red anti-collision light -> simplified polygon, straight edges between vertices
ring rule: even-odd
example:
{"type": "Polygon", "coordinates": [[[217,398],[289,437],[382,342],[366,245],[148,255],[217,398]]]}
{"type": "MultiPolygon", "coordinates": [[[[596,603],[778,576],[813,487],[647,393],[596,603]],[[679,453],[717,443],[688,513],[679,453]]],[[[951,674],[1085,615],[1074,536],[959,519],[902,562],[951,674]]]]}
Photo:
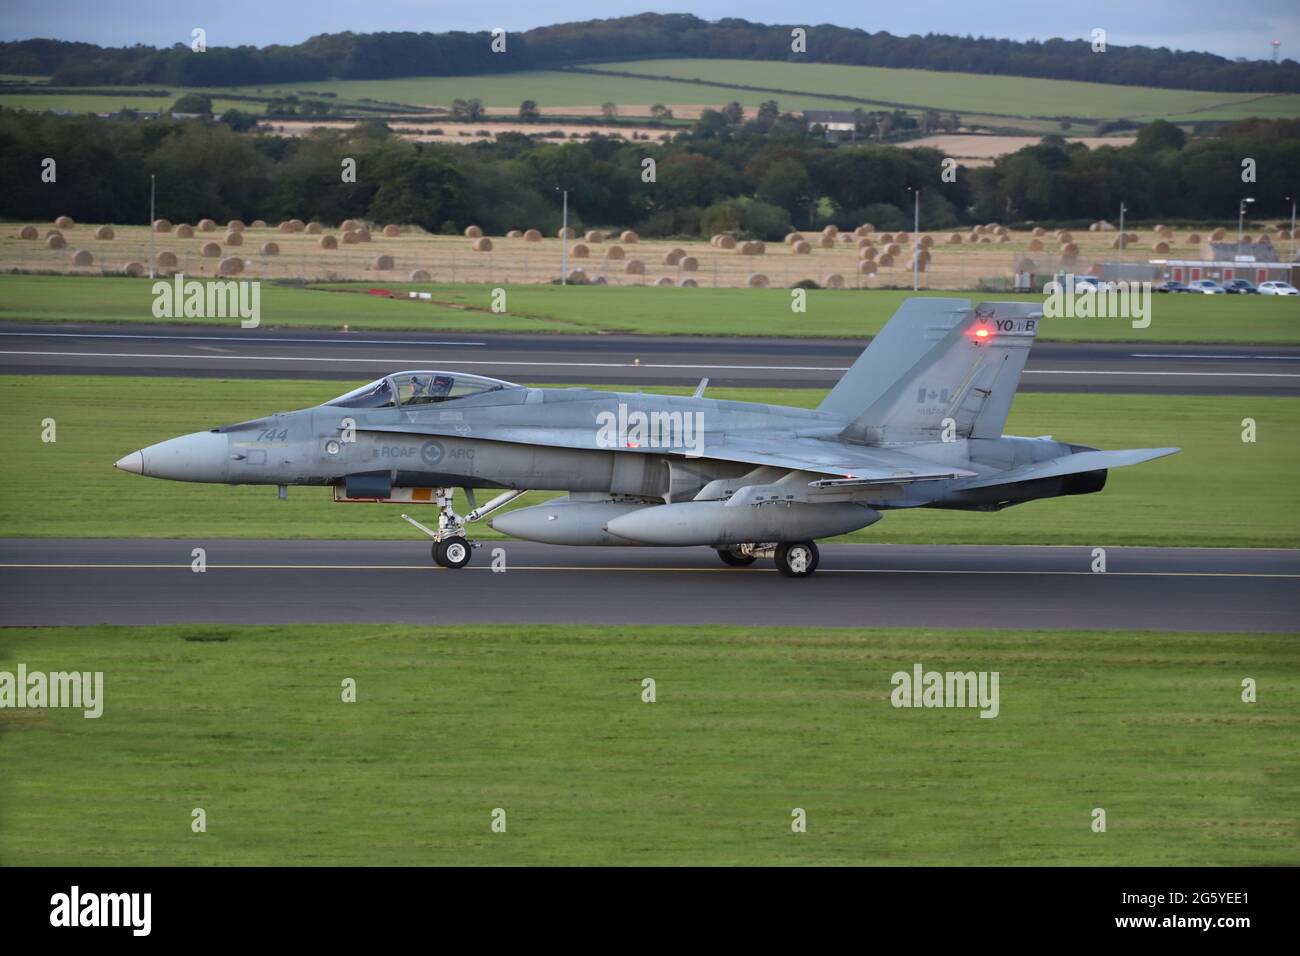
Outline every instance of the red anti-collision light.
{"type": "Polygon", "coordinates": [[[982,339],[987,338],[991,333],[989,329],[985,327],[978,327],[974,333],[975,337],[982,339]]]}

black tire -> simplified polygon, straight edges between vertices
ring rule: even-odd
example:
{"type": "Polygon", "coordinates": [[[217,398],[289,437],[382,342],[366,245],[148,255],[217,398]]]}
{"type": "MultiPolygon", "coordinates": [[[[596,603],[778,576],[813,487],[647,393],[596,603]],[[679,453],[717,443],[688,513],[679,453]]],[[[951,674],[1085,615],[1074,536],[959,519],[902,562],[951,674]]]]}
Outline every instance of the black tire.
{"type": "Polygon", "coordinates": [[[787,577],[797,578],[808,577],[814,573],[819,563],[819,550],[813,541],[780,543],[775,552],[776,565],[781,574],[787,577]]]}
{"type": "Polygon", "coordinates": [[[458,569],[468,565],[472,556],[472,550],[469,543],[464,537],[456,536],[435,543],[433,547],[433,561],[443,567],[450,569],[458,569]]]}
{"type": "Polygon", "coordinates": [[[718,548],[717,551],[719,557],[724,564],[734,567],[742,567],[752,565],[756,560],[755,556],[741,553],[731,549],[718,548]]]}

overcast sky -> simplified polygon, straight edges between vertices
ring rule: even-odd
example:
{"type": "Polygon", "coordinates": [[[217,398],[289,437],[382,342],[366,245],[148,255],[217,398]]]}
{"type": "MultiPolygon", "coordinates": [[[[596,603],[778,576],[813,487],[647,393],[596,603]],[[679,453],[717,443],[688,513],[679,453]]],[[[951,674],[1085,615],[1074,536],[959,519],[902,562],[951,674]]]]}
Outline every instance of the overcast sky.
{"type": "Polygon", "coordinates": [[[1254,0],[1236,5],[1219,0],[1090,0],[1085,4],[1044,0],[905,0],[877,2],[858,0],[694,0],[682,3],[647,0],[603,0],[599,4],[572,0],[484,0],[474,3],[421,0],[227,0],[204,3],[169,0],[0,0],[0,40],[47,37],[118,46],[142,43],[157,46],[189,41],[193,27],[205,28],[209,46],[298,42],[316,33],[343,32],[480,30],[498,27],[516,31],[547,24],[645,12],[688,12],[712,20],[729,16],[765,23],[832,24],[902,35],[931,32],[1019,39],[1086,38],[1094,27],[1105,28],[1111,45],[1137,44],[1213,52],[1227,57],[1269,58],[1271,40],[1282,40],[1282,56],[1300,60],[1300,3],[1295,0],[1254,0]]]}

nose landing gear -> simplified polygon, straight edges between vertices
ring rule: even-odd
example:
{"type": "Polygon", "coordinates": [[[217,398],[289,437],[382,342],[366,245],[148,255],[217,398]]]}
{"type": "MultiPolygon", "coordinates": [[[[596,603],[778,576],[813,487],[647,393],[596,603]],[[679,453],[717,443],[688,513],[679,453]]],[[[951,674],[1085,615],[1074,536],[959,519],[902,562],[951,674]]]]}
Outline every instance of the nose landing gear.
{"type": "Polygon", "coordinates": [[[502,493],[481,507],[477,507],[472,489],[465,489],[467,499],[474,510],[464,516],[458,515],[452,507],[453,488],[435,488],[434,502],[439,508],[439,517],[437,531],[432,530],[405,513],[401,517],[433,539],[432,556],[434,563],[448,569],[458,569],[470,564],[473,549],[480,546],[480,542],[470,541],[466,536],[464,526],[495,511],[520,495],[525,494],[525,490],[513,490],[502,493]]]}

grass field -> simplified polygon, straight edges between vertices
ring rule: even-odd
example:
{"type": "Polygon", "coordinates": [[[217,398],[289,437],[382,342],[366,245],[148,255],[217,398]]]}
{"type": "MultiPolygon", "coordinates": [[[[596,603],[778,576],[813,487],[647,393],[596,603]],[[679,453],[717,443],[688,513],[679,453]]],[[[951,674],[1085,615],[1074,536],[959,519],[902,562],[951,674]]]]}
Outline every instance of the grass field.
{"type": "MultiPolygon", "coordinates": [[[[278,501],[273,486],[237,487],[169,482],[118,472],[111,464],[128,452],[180,434],[319,403],[347,391],[349,383],[333,382],[58,376],[0,378],[0,442],[7,450],[0,471],[9,492],[0,501],[0,528],[10,537],[323,538],[401,538],[414,535],[394,506],[334,506],[324,488],[293,488],[287,501],[278,501]],[[41,421],[55,418],[58,442],[40,442],[41,421]]],[[[1028,544],[1279,547],[1300,547],[1300,506],[1293,477],[1300,469],[1300,403],[1288,398],[1024,394],[1017,397],[1007,429],[1012,434],[1045,435],[1105,448],[1181,446],[1182,454],[1114,472],[1102,494],[1027,503],[996,514],[918,510],[888,513],[883,521],[844,540],[896,543],[1028,544]],[[1253,445],[1240,442],[1241,420],[1248,416],[1257,420],[1259,441],[1253,445]]],[[[814,406],[823,393],[812,390],[710,389],[710,397],[814,406]]],[[[520,507],[554,496],[538,492],[520,499],[520,507]]],[[[476,538],[500,537],[485,527],[472,530],[476,538]]],[[[649,389],[687,395],[691,389],[649,389]]]]}
{"type": "MultiPolygon", "coordinates": [[[[662,335],[824,336],[858,338],[875,334],[906,298],[919,293],[894,289],[809,291],[806,313],[792,313],[789,289],[752,289],[505,285],[507,313],[491,312],[492,285],[480,283],[408,283],[377,280],[365,283],[320,283],[307,288],[263,282],[261,297],[262,326],[438,331],[503,332],[623,332],[662,335]],[[433,301],[394,300],[361,294],[378,285],[402,294],[414,289],[434,293],[433,301]]],[[[1045,321],[1040,336],[1043,340],[1292,344],[1300,343],[1300,300],[1277,297],[1155,296],[1150,327],[1136,330],[1124,319],[1057,319],[1045,321]]],[[[153,300],[151,280],[121,277],[0,275],[0,321],[157,322],[151,310],[153,300]]],[[[974,301],[1017,298],[1007,293],[923,292],[919,294],[970,298],[974,301]]],[[[236,325],[230,319],[183,319],[187,323],[236,325]]]]}
{"type": "MultiPolygon", "coordinates": [[[[1239,94],[1177,90],[1031,78],[824,64],[714,59],[660,59],[596,64],[594,69],[797,91],[806,96],[833,94],[946,111],[1024,116],[1069,116],[1105,119],[1131,118],[1181,120],[1238,119],[1251,116],[1290,118],[1300,115],[1300,95],[1239,94]]],[[[806,108],[785,93],[777,98],[783,109],[806,108]]],[[[836,109],[852,108],[841,103],[836,109]]]]}
{"type": "Polygon", "coordinates": [[[104,672],[104,711],[95,721],[69,710],[0,710],[0,862],[9,865],[119,865],[536,864],[1295,865],[1300,862],[1297,828],[1300,655],[1294,635],[700,628],[326,626],[41,629],[0,631],[0,667],[104,672]],[[925,669],[999,672],[999,715],[982,720],[973,709],[894,709],[890,675],[920,662],[925,669]],[[1240,702],[1242,677],[1258,681],[1259,703],[1240,702]],[[791,832],[792,809],[806,811],[807,833],[791,832]],[[357,703],[341,702],[343,679],[356,680],[357,703]],[[207,833],[190,832],[195,807],[206,812],[207,833]],[[1106,833],[1091,832],[1094,807],[1107,813],[1106,833]],[[656,703],[640,700],[645,677],[656,680],[656,703]],[[506,811],[506,833],[491,832],[491,814],[506,811]]]}

